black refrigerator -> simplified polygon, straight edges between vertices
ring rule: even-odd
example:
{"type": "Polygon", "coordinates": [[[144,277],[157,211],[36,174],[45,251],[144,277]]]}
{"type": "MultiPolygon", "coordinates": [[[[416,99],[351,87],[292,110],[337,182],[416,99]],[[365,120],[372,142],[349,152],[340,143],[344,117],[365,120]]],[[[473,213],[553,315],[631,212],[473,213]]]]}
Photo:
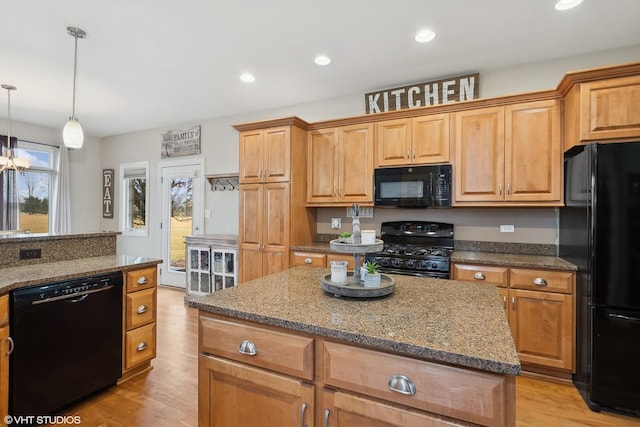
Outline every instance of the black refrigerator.
{"type": "Polygon", "coordinates": [[[565,206],[559,210],[559,256],[578,266],[576,286],[576,372],[573,376],[573,382],[590,408],[596,411],[607,410],[640,417],[640,142],[627,143],[594,143],[573,148],[565,154],[565,206]]]}

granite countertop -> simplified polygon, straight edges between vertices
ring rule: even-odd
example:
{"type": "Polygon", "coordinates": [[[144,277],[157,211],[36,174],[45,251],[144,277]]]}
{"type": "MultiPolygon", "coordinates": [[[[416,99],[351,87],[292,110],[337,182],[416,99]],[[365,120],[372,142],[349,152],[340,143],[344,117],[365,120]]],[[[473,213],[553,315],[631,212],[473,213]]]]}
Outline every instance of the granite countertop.
{"type": "Polygon", "coordinates": [[[501,253],[466,251],[454,251],[451,257],[451,263],[468,263],[489,264],[499,266],[529,268],[537,268],[557,270],[576,271],[577,266],[559,257],[534,255],[529,255],[501,253]]]}
{"type": "Polygon", "coordinates": [[[293,268],[208,295],[187,297],[188,306],[204,311],[340,340],[415,357],[503,374],[520,375],[521,367],[497,288],[491,285],[446,280],[395,275],[396,288],[393,294],[377,299],[360,299],[338,298],[323,291],[320,285],[320,278],[329,273],[330,269],[304,266],[293,268]]]}
{"type": "Polygon", "coordinates": [[[0,296],[14,289],[43,284],[44,283],[60,281],[79,277],[111,272],[131,270],[149,267],[162,263],[162,260],[128,255],[108,255],[63,261],[35,264],[27,266],[11,267],[0,269],[0,296]]]}
{"type": "Polygon", "coordinates": [[[20,232],[16,233],[6,232],[0,234],[0,241],[5,242],[31,242],[43,240],[57,240],[76,239],[88,237],[105,236],[110,236],[114,237],[123,234],[119,232],[101,231],[103,232],[79,233],[72,234],[72,233],[59,234],[51,233],[26,233],[20,232]]]}

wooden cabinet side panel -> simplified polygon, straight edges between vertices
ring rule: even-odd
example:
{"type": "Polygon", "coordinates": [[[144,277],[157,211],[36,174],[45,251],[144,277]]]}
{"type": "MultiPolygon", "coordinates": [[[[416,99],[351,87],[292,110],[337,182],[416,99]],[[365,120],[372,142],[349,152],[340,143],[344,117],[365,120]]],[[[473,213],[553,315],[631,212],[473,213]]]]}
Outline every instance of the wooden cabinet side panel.
{"type": "Polygon", "coordinates": [[[290,127],[286,126],[285,127],[271,128],[264,130],[264,173],[266,182],[286,182],[290,180],[291,148],[290,127]]]}
{"type": "Polygon", "coordinates": [[[439,114],[413,118],[411,127],[412,135],[412,149],[411,154],[413,163],[417,164],[438,163],[445,163],[450,161],[450,138],[449,131],[450,125],[449,114],[439,114]]]}
{"type": "Polygon", "coordinates": [[[562,187],[562,160],[561,117],[560,101],[556,100],[519,104],[505,107],[505,169],[506,201],[561,201],[562,187]]]}
{"type": "Polygon", "coordinates": [[[340,198],[342,202],[358,202],[373,203],[373,124],[347,126],[339,128],[339,149],[338,166],[339,176],[338,180],[340,198]]]}
{"type": "Polygon", "coordinates": [[[379,122],[375,123],[375,166],[385,166],[404,165],[410,163],[411,135],[411,121],[408,119],[399,119],[379,122]]]}
{"type": "Polygon", "coordinates": [[[307,153],[308,165],[307,188],[307,202],[311,203],[316,202],[332,202],[337,196],[338,189],[337,154],[338,146],[334,128],[329,130],[315,131],[309,132],[308,139],[307,153]]]}
{"type": "Polygon", "coordinates": [[[255,131],[248,131],[240,133],[239,142],[239,167],[240,165],[239,180],[240,183],[256,183],[261,181],[261,171],[263,168],[263,130],[257,130],[255,131]]]}
{"type": "Polygon", "coordinates": [[[455,116],[455,150],[454,172],[455,202],[480,201],[502,201],[504,197],[504,111],[502,107],[457,112],[455,116]]]}
{"type": "Polygon", "coordinates": [[[199,422],[201,426],[219,427],[239,426],[271,427],[276,426],[313,425],[315,408],[314,399],[314,386],[288,377],[215,357],[200,355],[199,383],[199,390],[199,412],[205,410],[206,414],[199,414],[199,422]],[[247,406],[250,401],[251,407],[247,406]]]}

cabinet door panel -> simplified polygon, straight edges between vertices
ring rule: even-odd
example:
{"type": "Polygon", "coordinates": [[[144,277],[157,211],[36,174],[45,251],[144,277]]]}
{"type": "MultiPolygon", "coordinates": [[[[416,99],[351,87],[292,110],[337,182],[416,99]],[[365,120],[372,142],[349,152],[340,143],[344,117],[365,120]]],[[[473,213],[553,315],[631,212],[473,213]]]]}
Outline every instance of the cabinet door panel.
{"type": "Polygon", "coordinates": [[[290,183],[280,183],[278,184],[266,184],[264,187],[264,195],[265,209],[263,213],[264,217],[264,226],[262,231],[265,235],[263,241],[267,248],[271,248],[288,249],[290,220],[290,190],[290,183]]]}
{"type": "Polygon", "coordinates": [[[266,182],[285,182],[290,180],[290,128],[288,127],[271,128],[264,131],[264,169],[266,182]]]}
{"type": "Polygon", "coordinates": [[[260,173],[263,167],[263,131],[258,130],[243,132],[240,134],[239,149],[240,166],[239,183],[256,183],[261,181],[261,177],[260,173]]]}
{"type": "Polygon", "coordinates": [[[501,201],[505,198],[503,194],[504,172],[504,107],[498,107],[458,112],[455,116],[455,148],[454,177],[456,193],[455,201],[501,201]]]}
{"type": "Polygon", "coordinates": [[[516,346],[521,362],[562,369],[573,369],[573,297],[570,295],[510,289],[509,293],[510,315],[510,324],[516,346]]]}
{"type": "Polygon", "coordinates": [[[338,188],[336,164],[337,166],[337,141],[334,129],[318,131],[310,132],[308,138],[308,166],[307,189],[307,202],[332,202],[337,196],[338,188]]]}
{"type": "Polygon", "coordinates": [[[439,114],[413,118],[411,127],[412,133],[412,152],[411,150],[412,163],[417,164],[449,162],[450,159],[449,114],[439,114]]]}
{"type": "Polygon", "coordinates": [[[324,412],[328,417],[328,421],[325,425],[340,427],[426,427],[457,426],[459,423],[427,414],[409,410],[337,391],[325,389],[323,393],[323,402],[324,412]]]}
{"type": "Polygon", "coordinates": [[[399,119],[397,120],[390,120],[376,123],[375,127],[376,135],[376,166],[388,166],[409,164],[411,160],[410,156],[411,152],[411,121],[407,119],[399,119]]]}
{"type": "Polygon", "coordinates": [[[215,357],[199,356],[199,425],[215,427],[238,426],[268,427],[279,426],[283,427],[290,426],[313,425],[314,411],[314,386],[292,378],[215,357]]]}
{"type": "Polygon", "coordinates": [[[339,156],[338,161],[339,181],[339,192],[341,201],[350,203],[355,202],[373,202],[373,144],[372,140],[373,130],[373,124],[347,126],[339,128],[339,156]]]}
{"type": "Polygon", "coordinates": [[[239,275],[240,273],[239,282],[241,283],[262,277],[263,275],[263,253],[259,250],[258,245],[241,245],[239,259],[239,275]]]}
{"type": "Polygon", "coordinates": [[[264,212],[263,211],[263,186],[259,184],[250,184],[240,186],[239,191],[239,208],[240,224],[239,241],[243,245],[248,244],[259,245],[262,241],[262,235],[263,229],[262,224],[264,212]]]}
{"type": "Polygon", "coordinates": [[[505,201],[560,201],[562,181],[562,162],[560,100],[551,100],[514,105],[505,107],[505,180],[506,190],[505,201]]]}

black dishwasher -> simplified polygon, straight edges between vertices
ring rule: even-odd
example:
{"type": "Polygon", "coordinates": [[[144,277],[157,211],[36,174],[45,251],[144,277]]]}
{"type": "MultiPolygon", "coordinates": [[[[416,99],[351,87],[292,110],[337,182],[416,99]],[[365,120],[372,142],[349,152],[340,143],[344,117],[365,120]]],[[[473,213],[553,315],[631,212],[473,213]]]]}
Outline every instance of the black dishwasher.
{"type": "Polygon", "coordinates": [[[123,283],[122,274],[118,272],[41,285],[12,291],[10,301],[10,328],[15,347],[10,359],[9,414],[16,416],[33,416],[53,414],[95,393],[115,384],[122,371],[122,321],[123,283]]]}

